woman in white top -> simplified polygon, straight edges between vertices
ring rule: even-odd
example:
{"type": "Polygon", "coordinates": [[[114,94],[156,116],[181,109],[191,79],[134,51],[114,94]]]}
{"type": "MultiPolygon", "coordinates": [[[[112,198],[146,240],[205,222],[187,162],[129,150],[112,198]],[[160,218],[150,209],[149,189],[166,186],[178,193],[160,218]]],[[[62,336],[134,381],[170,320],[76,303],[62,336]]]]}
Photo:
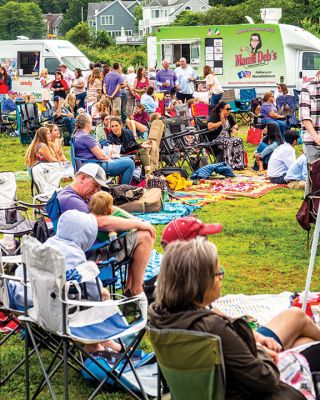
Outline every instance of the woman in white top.
{"type": "Polygon", "coordinates": [[[210,99],[210,103],[213,107],[217,104],[218,104],[223,94],[223,90],[218,80],[218,79],[212,70],[210,66],[206,65],[203,68],[203,73],[204,79],[206,82],[206,86],[209,93],[210,99]]]}
{"type": "Polygon", "coordinates": [[[41,70],[40,75],[40,82],[42,89],[42,100],[48,101],[51,100],[52,94],[51,96],[50,86],[51,82],[48,77],[48,70],[45,68],[41,70]]]}
{"type": "Polygon", "coordinates": [[[99,68],[95,67],[92,72],[88,79],[87,96],[87,104],[91,106],[91,105],[95,103],[100,99],[102,92],[102,77],[99,68]]]}
{"type": "Polygon", "coordinates": [[[85,103],[86,93],[85,84],[85,80],[82,75],[82,72],[80,68],[75,68],[75,79],[73,79],[71,86],[73,88],[73,92],[76,97],[77,107],[78,109],[81,108],[85,109],[85,103]]]}

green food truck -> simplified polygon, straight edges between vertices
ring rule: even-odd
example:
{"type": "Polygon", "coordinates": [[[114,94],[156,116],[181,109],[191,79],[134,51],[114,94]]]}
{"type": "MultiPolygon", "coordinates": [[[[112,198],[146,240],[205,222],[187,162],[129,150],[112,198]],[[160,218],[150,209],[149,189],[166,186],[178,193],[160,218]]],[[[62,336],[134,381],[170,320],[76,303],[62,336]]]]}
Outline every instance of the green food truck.
{"type": "Polygon", "coordinates": [[[267,87],[272,88],[280,82],[286,83],[288,87],[300,89],[303,83],[310,81],[320,68],[320,40],[309,32],[294,26],[279,24],[245,24],[241,25],[179,26],[157,28],[154,36],[148,36],[148,66],[160,68],[163,59],[168,59],[173,68],[181,57],[185,57],[190,65],[202,76],[203,65],[209,65],[213,69],[221,84],[224,88],[259,87],[264,91],[267,87]]]}

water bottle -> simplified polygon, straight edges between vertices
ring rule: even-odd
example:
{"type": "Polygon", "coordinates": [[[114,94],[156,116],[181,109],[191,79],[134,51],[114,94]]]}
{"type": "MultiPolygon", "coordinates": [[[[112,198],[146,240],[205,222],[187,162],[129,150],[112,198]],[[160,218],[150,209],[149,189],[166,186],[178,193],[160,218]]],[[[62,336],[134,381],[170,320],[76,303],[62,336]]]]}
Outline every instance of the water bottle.
{"type": "Polygon", "coordinates": [[[167,187],[165,187],[163,193],[162,201],[163,203],[163,211],[167,211],[167,207],[169,200],[169,195],[167,187]]]}
{"type": "Polygon", "coordinates": [[[116,232],[110,232],[109,234],[109,238],[110,242],[111,242],[117,239],[118,236],[116,232]]]}

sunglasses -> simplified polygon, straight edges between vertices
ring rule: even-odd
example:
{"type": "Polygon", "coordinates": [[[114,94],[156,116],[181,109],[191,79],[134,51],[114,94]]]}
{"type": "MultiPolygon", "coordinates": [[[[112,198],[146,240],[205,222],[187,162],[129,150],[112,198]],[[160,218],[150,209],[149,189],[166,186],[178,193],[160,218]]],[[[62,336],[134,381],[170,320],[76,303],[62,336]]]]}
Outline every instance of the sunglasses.
{"type": "Polygon", "coordinates": [[[225,110],[230,111],[231,109],[229,106],[228,108],[224,108],[225,110]]]}
{"type": "Polygon", "coordinates": [[[225,275],[225,271],[223,267],[221,265],[220,267],[220,271],[216,273],[214,273],[214,276],[218,276],[222,278],[220,279],[223,279],[225,275]]]}

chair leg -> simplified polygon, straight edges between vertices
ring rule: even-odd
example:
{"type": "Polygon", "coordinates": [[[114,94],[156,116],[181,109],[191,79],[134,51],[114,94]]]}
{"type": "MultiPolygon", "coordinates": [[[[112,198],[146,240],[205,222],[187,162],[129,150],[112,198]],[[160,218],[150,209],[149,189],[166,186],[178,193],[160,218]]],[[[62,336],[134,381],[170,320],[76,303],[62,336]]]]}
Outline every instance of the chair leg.
{"type": "MultiPolygon", "coordinates": [[[[52,399],[55,400],[57,399],[55,395],[50,381],[48,376],[41,358],[39,350],[31,329],[29,322],[26,322],[26,329],[31,340],[33,347],[35,350],[42,372],[48,386],[50,393],[52,399]]],[[[29,379],[29,367],[28,369],[28,381],[29,379]]]]}

